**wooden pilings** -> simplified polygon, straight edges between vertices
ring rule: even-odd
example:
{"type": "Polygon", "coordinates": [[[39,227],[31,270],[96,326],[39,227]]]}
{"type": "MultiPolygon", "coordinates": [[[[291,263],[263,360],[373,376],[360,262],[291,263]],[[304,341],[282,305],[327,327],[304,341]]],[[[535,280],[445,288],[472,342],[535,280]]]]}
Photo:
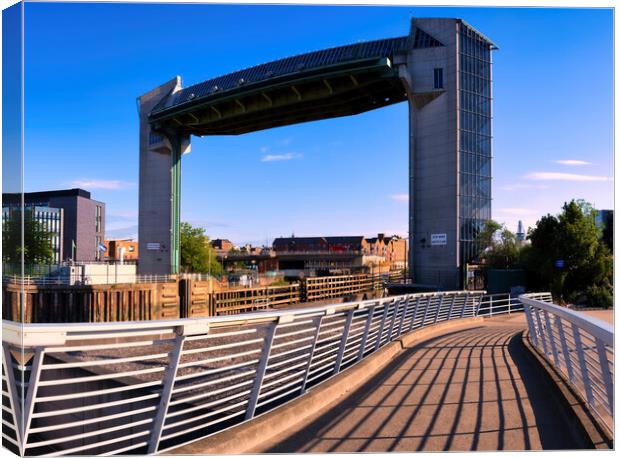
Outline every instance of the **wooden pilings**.
{"type": "MultiPolygon", "coordinates": [[[[336,298],[381,289],[384,276],[356,275],[305,278],[292,285],[221,289],[212,280],[174,279],[167,281],[147,283],[96,285],[38,285],[7,281],[3,282],[3,297],[2,318],[21,322],[20,313],[23,301],[23,321],[27,323],[74,322],[107,322],[152,320],[236,314],[280,306],[336,298]]],[[[397,281],[397,277],[390,280],[397,281]]]]}

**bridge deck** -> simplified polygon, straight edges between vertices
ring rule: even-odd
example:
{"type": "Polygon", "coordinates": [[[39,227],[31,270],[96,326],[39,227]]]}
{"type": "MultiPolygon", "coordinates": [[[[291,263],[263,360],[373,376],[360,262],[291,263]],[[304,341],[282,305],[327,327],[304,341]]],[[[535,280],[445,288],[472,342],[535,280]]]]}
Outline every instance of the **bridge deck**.
{"type": "Polygon", "coordinates": [[[457,331],[423,342],[405,350],[390,366],[328,412],[323,412],[313,423],[305,425],[286,437],[279,437],[264,450],[270,452],[347,452],[510,450],[591,448],[591,444],[576,425],[571,413],[560,401],[556,388],[522,343],[522,332],[526,328],[524,315],[519,314],[485,321],[481,326],[457,331]]]}

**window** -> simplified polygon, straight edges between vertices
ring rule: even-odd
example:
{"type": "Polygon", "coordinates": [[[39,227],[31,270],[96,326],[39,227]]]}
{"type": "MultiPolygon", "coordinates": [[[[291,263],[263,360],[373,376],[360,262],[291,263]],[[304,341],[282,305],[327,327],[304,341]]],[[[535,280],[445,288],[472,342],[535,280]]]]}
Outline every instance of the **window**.
{"type": "Polygon", "coordinates": [[[443,89],[443,68],[435,68],[434,71],[434,88],[437,89],[443,89]]]}
{"type": "Polygon", "coordinates": [[[102,212],[102,207],[97,205],[96,207],[96,211],[95,232],[101,232],[102,212]]]}

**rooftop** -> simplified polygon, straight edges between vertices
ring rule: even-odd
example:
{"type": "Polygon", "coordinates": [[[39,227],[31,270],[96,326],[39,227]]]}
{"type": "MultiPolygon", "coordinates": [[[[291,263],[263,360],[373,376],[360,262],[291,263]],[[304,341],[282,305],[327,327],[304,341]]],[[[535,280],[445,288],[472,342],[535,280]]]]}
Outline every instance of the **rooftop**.
{"type": "MultiPolygon", "coordinates": [[[[28,202],[56,197],[81,197],[89,199],[91,198],[91,193],[80,188],[71,188],[73,189],[56,190],[29,192],[23,193],[24,201],[28,202]]],[[[2,198],[4,203],[13,203],[20,202],[22,194],[20,193],[3,193],[2,198]]]]}

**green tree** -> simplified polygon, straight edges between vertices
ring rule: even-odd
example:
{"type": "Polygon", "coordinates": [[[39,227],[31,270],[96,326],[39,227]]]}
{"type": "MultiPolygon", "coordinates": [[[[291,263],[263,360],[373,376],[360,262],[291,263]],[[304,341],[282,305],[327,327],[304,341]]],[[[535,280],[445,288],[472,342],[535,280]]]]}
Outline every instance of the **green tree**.
{"type": "Polygon", "coordinates": [[[605,219],[602,234],[602,240],[613,253],[613,216],[609,215],[605,219]]]}
{"type": "Polygon", "coordinates": [[[515,267],[519,261],[520,248],[517,242],[515,234],[494,220],[487,220],[484,227],[478,236],[476,240],[480,248],[479,257],[484,263],[488,267],[504,269],[515,267]]]}
{"type": "Polygon", "coordinates": [[[495,234],[502,228],[501,224],[493,220],[486,220],[483,229],[479,232],[476,238],[476,243],[479,248],[478,256],[481,260],[484,258],[484,253],[492,246],[495,234]]]}
{"type": "Polygon", "coordinates": [[[557,216],[548,215],[542,218],[528,236],[531,241],[531,248],[527,251],[525,264],[537,288],[550,288],[555,298],[570,302],[586,302],[591,305],[604,306],[608,307],[612,305],[611,299],[613,259],[608,247],[599,240],[599,232],[594,220],[594,211],[588,202],[572,200],[564,205],[561,213],[557,216]],[[559,261],[563,266],[555,265],[559,261]]]}
{"type": "Polygon", "coordinates": [[[181,222],[180,244],[181,258],[181,267],[185,272],[198,273],[209,273],[214,276],[219,276],[223,274],[223,267],[217,259],[217,255],[205,233],[204,229],[199,227],[192,227],[188,222],[181,222]]]}
{"type": "Polygon", "coordinates": [[[18,264],[22,262],[22,254],[25,265],[46,264],[53,262],[54,256],[51,240],[52,234],[43,223],[33,218],[32,210],[28,209],[24,210],[23,233],[23,246],[22,243],[22,231],[21,210],[11,210],[8,220],[3,225],[2,232],[2,238],[3,262],[18,264]]]}

